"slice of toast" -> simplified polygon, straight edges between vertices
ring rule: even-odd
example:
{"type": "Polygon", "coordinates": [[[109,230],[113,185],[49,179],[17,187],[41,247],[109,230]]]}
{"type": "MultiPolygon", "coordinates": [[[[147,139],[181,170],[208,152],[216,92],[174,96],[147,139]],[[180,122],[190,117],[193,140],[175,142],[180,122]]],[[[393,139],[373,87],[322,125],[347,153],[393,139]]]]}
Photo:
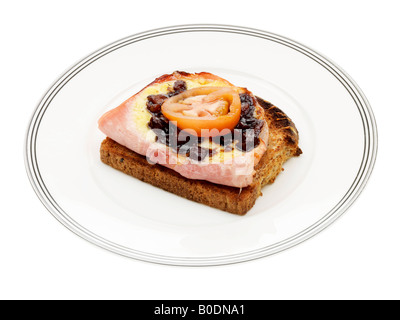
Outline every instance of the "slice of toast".
{"type": "Polygon", "coordinates": [[[269,127],[269,142],[267,151],[255,168],[256,172],[253,183],[249,186],[241,189],[217,184],[201,180],[187,179],[174,171],[158,164],[149,164],[146,157],[136,153],[107,137],[102,143],[100,151],[101,161],[110,166],[147,183],[185,198],[194,201],[235,214],[244,215],[253,207],[257,198],[262,195],[261,188],[267,184],[274,182],[276,177],[283,169],[283,163],[294,156],[299,156],[302,152],[298,145],[298,132],[294,124],[286,114],[274,105],[258,97],[256,98],[265,111],[265,118],[269,127]]]}

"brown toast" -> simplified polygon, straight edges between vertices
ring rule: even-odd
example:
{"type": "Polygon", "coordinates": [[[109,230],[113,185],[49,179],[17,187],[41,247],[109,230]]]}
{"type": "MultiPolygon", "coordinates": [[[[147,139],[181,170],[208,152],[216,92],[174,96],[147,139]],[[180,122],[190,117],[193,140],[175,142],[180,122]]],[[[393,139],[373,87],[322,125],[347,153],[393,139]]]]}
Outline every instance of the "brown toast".
{"type": "Polygon", "coordinates": [[[254,205],[258,197],[262,195],[261,188],[267,184],[273,183],[278,175],[283,169],[283,164],[292,157],[299,156],[302,152],[298,145],[299,136],[296,127],[289,117],[281,110],[269,102],[257,97],[258,103],[263,107],[269,128],[268,148],[255,169],[256,173],[252,184],[244,188],[236,188],[212,183],[207,181],[188,179],[172,170],[157,164],[150,164],[145,157],[136,153],[107,137],[102,143],[100,151],[101,161],[110,166],[147,183],[185,198],[194,201],[228,212],[240,215],[246,214],[254,205]]]}

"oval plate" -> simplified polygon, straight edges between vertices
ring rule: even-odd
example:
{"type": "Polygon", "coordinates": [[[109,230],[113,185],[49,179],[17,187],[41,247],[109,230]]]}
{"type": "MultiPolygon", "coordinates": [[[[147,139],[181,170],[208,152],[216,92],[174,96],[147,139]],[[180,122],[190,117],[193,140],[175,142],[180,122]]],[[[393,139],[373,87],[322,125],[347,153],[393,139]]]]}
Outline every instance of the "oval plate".
{"type": "Polygon", "coordinates": [[[25,151],[26,168],[33,188],[45,207],[66,227],[83,238],[110,251],[129,257],[155,263],[192,266],[219,265],[246,261],[270,255],[294,246],[313,236],[328,226],[347,210],[363,190],[373,168],[377,151],[377,129],[372,111],[363,93],[344,71],[322,55],[299,43],[281,36],[263,31],[241,27],[217,25],[182,25],[153,30],[134,35],[111,44],[93,53],[75,65],[53,84],[35,110],[27,132],[25,151]],[[116,106],[149,83],[156,77],[177,70],[196,72],[206,71],[217,74],[238,86],[247,87],[255,94],[275,104],[292,118],[300,132],[300,143],[303,153],[299,158],[290,159],[274,183],[265,187],[254,208],[245,216],[236,216],[186,200],[153,187],[102,164],[99,158],[99,146],[104,137],[97,128],[97,120],[106,111],[116,106]]]}

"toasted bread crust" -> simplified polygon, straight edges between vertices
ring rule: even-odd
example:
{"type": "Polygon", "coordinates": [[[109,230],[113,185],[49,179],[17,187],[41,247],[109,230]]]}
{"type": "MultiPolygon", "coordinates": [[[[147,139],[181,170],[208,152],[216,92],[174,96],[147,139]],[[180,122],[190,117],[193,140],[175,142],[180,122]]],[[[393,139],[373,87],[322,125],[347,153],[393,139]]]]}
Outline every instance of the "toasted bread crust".
{"type": "MultiPolygon", "coordinates": [[[[299,136],[295,125],[283,111],[270,103],[257,97],[258,102],[264,109],[264,115],[269,127],[269,145],[267,151],[255,168],[256,172],[252,185],[241,189],[212,183],[207,181],[187,179],[174,171],[158,164],[151,164],[142,156],[130,150],[107,137],[102,143],[100,151],[101,161],[110,166],[147,183],[180,196],[221,210],[240,215],[246,214],[254,205],[257,198],[262,195],[261,188],[265,185],[273,182],[282,169],[283,163],[293,156],[299,156],[302,152],[298,145],[299,136]]],[[[160,77],[154,82],[161,82],[183,78],[172,78],[174,74],[160,77]]],[[[178,77],[184,77],[189,74],[179,72],[178,77]]],[[[203,76],[207,73],[199,73],[203,76]]]]}
{"type": "Polygon", "coordinates": [[[134,177],[140,180],[185,198],[191,200],[219,209],[229,212],[241,215],[245,214],[254,204],[256,199],[259,195],[257,186],[256,185],[245,188],[240,193],[240,189],[232,187],[215,184],[207,181],[187,179],[176,172],[161,165],[155,164],[150,164],[145,157],[130,150],[107,137],[102,143],[100,152],[101,156],[101,161],[110,166],[134,177]]]}
{"type": "Polygon", "coordinates": [[[256,175],[255,180],[259,181],[261,187],[274,182],[279,173],[283,170],[283,164],[292,157],[301,155],[302,151],[298,146],[299,138],[299,134],[295,125],[289,117],[280,109],[271,103],[260,98],[256,97],[259,104],[263,107],[265,114],[265,118],[269,127],[269,137],[268,148],[265,154],[256,168],[256,175]]]}

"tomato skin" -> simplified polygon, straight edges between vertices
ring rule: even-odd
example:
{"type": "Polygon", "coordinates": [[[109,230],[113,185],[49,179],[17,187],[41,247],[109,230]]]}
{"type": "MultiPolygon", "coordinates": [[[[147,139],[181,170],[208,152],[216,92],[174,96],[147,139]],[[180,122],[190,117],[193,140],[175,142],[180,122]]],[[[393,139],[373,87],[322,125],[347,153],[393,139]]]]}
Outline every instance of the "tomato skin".
{"type": "MultiPolygon", "coordinates": [[[[161,107],[161,110],[165,117],[172,121],[174,121],[179,128],[186,131],[195,132],[198,137],[212,137],[222,135],[234,129],[240,119],[241,109],[241,103],[239,95],[235,87],[200,87],[185,91],[178,95],[172,97],[165,101],[161,107]],[[219,100],[226,101],[230,107],[224,108],[213,114],[202,112],[207,115],[201,116],[185,115],[185,110],[190,109],[190,105],[184,104],[184,100],[190,97],[196,96],[205,96],[201,101],[206,105],[219,100]]],[[[227,105],[224,101],[223,106],[227,105]]]]}

